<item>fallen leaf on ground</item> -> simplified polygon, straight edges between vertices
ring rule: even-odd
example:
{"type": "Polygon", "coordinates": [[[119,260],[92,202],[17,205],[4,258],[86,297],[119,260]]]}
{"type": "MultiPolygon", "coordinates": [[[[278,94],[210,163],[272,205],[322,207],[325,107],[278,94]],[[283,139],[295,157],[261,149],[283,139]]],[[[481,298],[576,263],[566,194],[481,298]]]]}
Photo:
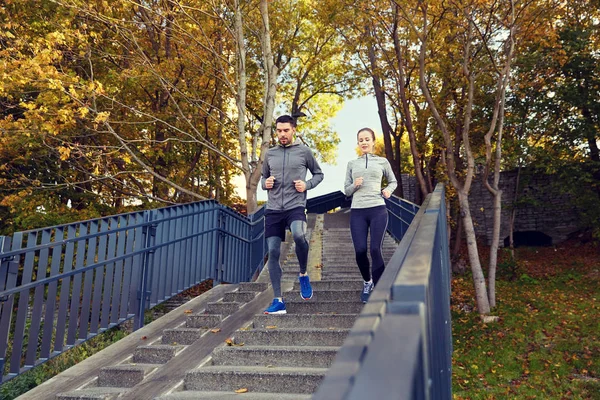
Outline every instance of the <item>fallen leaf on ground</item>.
{"type": "Polygon", "coordinates": [[[275,325],[270,325],[265,327],[267,329],[275,329],[278,327],[275,325]]]}
{"type": "Polygon", "coordinates": [[[235,393],[244,393],[248,392],[248,389],[246,388],[241,388],[236,390],[235,389],[235,393]]]}
{"type": "Polygon", "coordinates": [[[217,328],[209,330],[213,333],[217,333],[221,331],[221,330],[220,328],[217,328]]]}
{"type": "Polygon", "coordinates": [[[225,343],[229,346],[233,346],[234,343],[232,339],[231,338],[227,338],[225,341],[225,343]]]}
{"type": "Polygon", "coordinates": [[[186,314],[189,314],[193,313],[193,310],[189,309],[187,309],[183,312],[186,314]]]}
{"type": "Polygon", "coordinates": [[[481,317],[483,318],[482,319],[483,323],[489,323],[496,322],[500,319],[499,318],[498,316],[491,316],[485,315],[481,317]]]}
{"type": "Polygon", "coordinates": [[[143,336],[142,335],[141,340],[147,340],[148,339],[147,336],[143,336]]]}

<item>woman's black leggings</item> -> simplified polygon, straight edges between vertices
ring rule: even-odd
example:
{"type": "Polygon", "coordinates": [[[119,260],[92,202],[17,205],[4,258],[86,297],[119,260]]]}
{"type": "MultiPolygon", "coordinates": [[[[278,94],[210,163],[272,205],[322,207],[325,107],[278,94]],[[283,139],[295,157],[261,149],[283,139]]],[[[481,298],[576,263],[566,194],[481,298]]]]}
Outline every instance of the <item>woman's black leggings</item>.
{"type": "Polygon", "coordinates": [[[383,273],[385,267],[382,252],[382,246],[385,232],[387,228],[388,218],[388,214],[385,205],[367,208],[359,208],[351,209],[350,224],[351,233],[356,255],[356,261],[362,276],[365,281],[371,280],[371,274],[368,256],[367,238],[370,229],[370,253],[372,261],[372,278],[375,285],[383,273]]]}

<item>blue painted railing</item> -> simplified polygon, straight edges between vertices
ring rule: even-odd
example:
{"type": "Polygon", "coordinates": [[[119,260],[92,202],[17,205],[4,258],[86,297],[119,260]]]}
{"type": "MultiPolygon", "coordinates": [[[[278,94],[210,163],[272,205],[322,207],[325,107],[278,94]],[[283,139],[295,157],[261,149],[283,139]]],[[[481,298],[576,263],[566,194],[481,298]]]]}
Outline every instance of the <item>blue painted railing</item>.
{"type": "MultiPolygon", "coordinates": [[[[452,344],[450,308],[450,271],[444,190],[443,186],[438,185],[435,191],[426,198],[406,231],[402,232],[400,244],[386,267],[385,271],[340,350],[313,400],[398,399],[452,399],[451,366],[452,344]]],[[[401,217],[405,211],[392,211],[396,206],[411,208],[404,200],[394,199],[388,205],[391,222],[392,213],[401,217]]]]}
{"type": "Polygon", "coordinates": [[[0,237],[0,378],[4,382],[44,362],[118,324],[133,318],[135,330],[142,327],[146,310],[203,281],[211,278],[216,283],[224,282],[235,283],[247,281],[263,266],[266,250],[264,242],[264,207],[248,217],[211,200],[113,216],[17,233],[10,237],[0,237]]]}

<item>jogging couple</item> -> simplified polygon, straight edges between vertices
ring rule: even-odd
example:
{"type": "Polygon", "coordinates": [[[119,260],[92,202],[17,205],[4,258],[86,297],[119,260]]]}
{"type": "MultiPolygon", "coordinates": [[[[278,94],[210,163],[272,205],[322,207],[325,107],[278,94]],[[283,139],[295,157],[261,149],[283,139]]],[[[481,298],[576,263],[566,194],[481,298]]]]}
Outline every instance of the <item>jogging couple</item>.
{"type": "MultiPolygon", "coordinates": [[[[322,181],[324,176],[319,165],[310,149],[295,138],[296,130],[296,120],[288,115],[283,115],[276,119],[276,131],[279,143],[268,151],[262,167],[262,188],[268,192],[268,197],[265,215],[265,233],[268,249],[268,268],[275,298],[264,314],[286,314],[286,309],[281,292],[282,269],[279,262],[281,242],[285,240],[285,234],[288,227],[291,231],[299,264],[300,295],[304,300],[312,299],[313,292],[307,272],[307,264],[309,245],[306,236],[306,191],[315,187],[322,181]],[[306,182],[307,171],[311,171],[312,177],[306,182]]],[[[361,300],[365,303],[385,269],[381,248],[388,218],[384,198],[388,198],[398,185],[388,160],[372,154],[375,146],[375,134],[370,128],[362,128],[357,135],[357,142],[362,154],[359,158],[348,163],[344,186],[345,194],[352,197],[350,226],[352,238],[356,254],[356,261],[364,281],[361,300]],[[371,235],[370,253],[373,265],[371,270],[367,253],[367,238],[370,229],[371,235]],[[387,180],[387,185],[382,191],[381,184],[383,176],[387,180]]]]}

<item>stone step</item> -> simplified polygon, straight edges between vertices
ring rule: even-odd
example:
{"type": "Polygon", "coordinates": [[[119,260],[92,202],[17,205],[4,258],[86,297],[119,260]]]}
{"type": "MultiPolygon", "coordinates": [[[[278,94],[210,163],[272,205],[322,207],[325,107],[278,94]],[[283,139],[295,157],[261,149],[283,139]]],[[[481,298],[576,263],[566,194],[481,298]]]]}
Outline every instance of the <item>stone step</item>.
{"type": "Polygon", "coordinates": [[[148,345],[144,346],[140,346],[135,349],[132,361],[133,363],[154,364],[164,364],[176,355],[177,352],[183,348],[183,346],[171,345],[148,345]]]}
{"type": "MultiPolygon", "coordinates": [[[[351,263],[356,264],[356,258],[354,252],[351,254],[339,254],[323,255],[322,259],[324,264],[336,264],[351,263]]],[[[389,259],[394,254],[395,250],[387,250],[383,249],[382,254],[384,259],[389,259]]],[[[370,253],[369,256],[370,258],[370,253]]]]}
{"type": "Polygon", "coordinates": [[[83,389],[63,393],[59,393],[56,397],[56,399],[63,400],[113,400],[117,399],[119,395],[127,391],[127,389],[122,388],[102,387],[100,388],[96,387],[91,388],[83,389]]]}
{"type": "Polygon", "coordinates": [[[351,278],[358,279],[362,279],[362,275],[359,273],[353,272],[355,273],[353,273],[330,272],[326,270],[322,272],[322,279],[346,279],[351,278]]]}
{"type": "Polygon", "coordinates": [[[223,319],[221,314],[207,314],[201,313],[203,314],[192,314],[187,317],[186,322],[186,328],[203,328],[207,329],[212,328],[216,326],[221,323],[222,319],[223,319]]]}
{"type": "Polygon", "coordinates": [[[267,289],[268,287],[268,283],[266,282],[243,282],[239,284],[239,291],[243,291],[246,292],[248,291],[261,292],[267,289]]]}
{"type": "Polygon", "coordinates": [[[262,345],[263,346],[287,346],[292,344],[298,346],[341,346],[346,337],[351,329],[334,328],[328,329],[292,328],[286,328],[282,329],[276,328],[274,329],[256,329],[236,332],[234,338],[235,344],[242,344],[252,346],[262,345]]]}
{"type": "Polygon", "coordinates": [[[223,298],[224,303],[234,302],[241,303],[246,303],[254,299],[258,292],[250,291],[246,292],[242,291],[238,291],[234,292],[226,293],[223,298]]]}
{"type": "Polygon", "coordinates": [[[189,345],[193,343],[197,340],[203,335],[206,330],[202,329],[192,328],[175,328],[171,329],[165,329],[162,336],[161,343],[167,345],[189,345]]]}
{"type": "Polygon", "coordinates": [[[205,366],[188,372],[184,380],[185,390],[233,391],[244,388],[251,392],[292,393],[308,394],[314,393],[328,370],[324,368],[264,368],[238,366],[234,367],[228,366],[205,366]]]}
{"type": "Polygon", "coordinates": [[[230,315],[237,311],[240,307],[240,303],[234,302],[215,302],[211,303],[208,303],[205,310],[209,314],[213,314],[230,315]]]}
{"type": "MultiPolygon", "coordinates": [[[[320,302],[321,301],[344,301],[353,300],[361,292],[354,290],[313,290],[313,296],[310,300],[311,302],[314,301],[320,302]]],[[[286,298],[294,299],[300,297],[300,291],[291,291],[286,293],[286,298]]]]}
{"type": "Polygon", "coordinates": [[[341,273],[353,273],[360,272],[360,271],[356,265],[352,265],[352,264],[345,266],[335,265],[331,265],[327,264],[322,268],[322,272],[341,273]]]}
{"type": "Polygon", "coordinates": [[[212,356],[212,361],[213,365],[229,365],[275,367],[285,367],[330,368],[339,347],[335,346],[305,346],[301,347],[279,346],[271,346],[222,346],[214,350],[212,356]]]}
{"type": "Polygon", "coordinates": [[[283,393],[249,392],[241,394],[233,392],[216,392],[185,391],[181,391],[158,397],[154,400],[209,400],[240,400],[242,395],[244,400],[310,400],[313,396],[309,394],[304,395],[296,393],[290,394],[283,393]]]}
{"type": "MultiPolygon", "coordinates": [[[[310,283],[314,291],[329,290],[362,290],[363,286],[362,280],[353,279],[351,280],[328,280],[314,281],[310,283]]],[[[299,282],[296,282],[293,287],[293,291],[298,291],[300,287],[299,282]]]]}
{"type": "Polygon", "coordinates": [[[336,275],[334,274],[341,275],[347,274],[350,275],[360,275],[360,270],[355,266],[327,266],[327,265],[323,267],[322,272],[322,276],[325,275],[336,275]]]}
{"type": "Polygon", "coordinates": [[[287,313],[294,314],[310,314],[325,313],[329,314],[333,313],[338,314],[359,314],[362,310],[364,304],[358,300],[351,302],[339,302],[323,301],[317,302],[301,300],[298,301],[285,299],[287,313]]]}
{"type": "Polygon", "coordinates": [[[309,328],[321,328],[325,329],[332,328],[351,328],[357,318],[357,314],[284,314],[282,315],[257,315],[253,321],[253,328],[260,329],[266,329],[267,326],[271,327],[274,326],[278,328],[296,328],[300,327],[309,328]]]}
{"type": "Polygon", "coordinates": [[[154,370],[158,366],[147,364],[123,364],[119,365],[101,368],[97,382],[98,387],[107,387],[130,388],[136,385],[142,381],[144,377],[154,370]]]}

